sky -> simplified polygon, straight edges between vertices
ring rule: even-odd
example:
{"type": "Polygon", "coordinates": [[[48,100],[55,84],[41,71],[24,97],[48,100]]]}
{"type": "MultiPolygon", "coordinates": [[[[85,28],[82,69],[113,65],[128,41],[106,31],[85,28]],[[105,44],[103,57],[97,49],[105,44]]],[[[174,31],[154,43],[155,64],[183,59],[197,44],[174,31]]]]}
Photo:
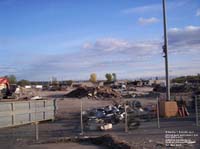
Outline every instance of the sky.
{"type": "MultiPolygon", "coordinates": [[[[26,79],[34,81],[48,80],[53,76],[60,80],[88,80],[91,73],[96,73],[98,79],[105,79],[105,73],[116,73],[118,79],[130,79],[152,77],[165,75],[165,65],[162,51],[163,35],[162,0],[0,0],[0,50],[1,54],[0,63],[0,76],[15,74],[18,80],[22,79],[26,79]]],[[[167,23],[169,46],[169,72],[170,76],[194,75],[200,72],[200,0],[166,0],[167,6],[167,23]]]]}

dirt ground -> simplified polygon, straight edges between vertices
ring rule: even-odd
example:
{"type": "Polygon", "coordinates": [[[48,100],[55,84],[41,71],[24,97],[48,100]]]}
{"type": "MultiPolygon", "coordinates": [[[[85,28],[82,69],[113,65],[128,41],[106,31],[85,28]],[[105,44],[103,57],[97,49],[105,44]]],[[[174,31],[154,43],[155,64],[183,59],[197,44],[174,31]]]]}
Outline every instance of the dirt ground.
{"type": "Polygon", "coordinates": [[[24,146],[22,147],[18,147],[15,149],[104,149],[104,147],[92,145],[85,144],[73,143],[50,143],[48,144],[44,144],[24,146]]]}
{"type": "MultiPolygon", "coordinates": [[[[161,119],[160,123],[161,129],[157,128],[157,123],[156,119],[146,122],[142,122],[138,129],[131,130],[127,133],[124,132],[124,124],[122,123],[113,126],[113,130],[107,131],[84,131],[84,136],[98,136],[108,134],[112,135],[120,140],[124,140],[130,144],[134,148],[144,149],[161,148],[165,148],[165,139],[166,131],[181,131],[185,130],[190,131],[194,131],[194,133],[200,135],[200,131],[199,127],[196,127],[194,117],[190,117],[186,118],[179,118],[161,119]]],[[[40,92],[39,95],[43,96],[49,99],[57,99],[57,104],[56,117],[55,121],[41,122],[39,125],[39,141],[43,140],[47,140],[51,138],[78,136],[80,135],[80,99],[68,98],[63,98],[62,94],[66,94],[66,92],[50,92],[46,91],[44,92],[40,92]]],[[[13,128],[8,128],[0,129],[0,149],[8,148],[12,149],[13,148],[26,148],[35,149],[46,148],[50,149],[59,148],[70,148],[74,149],[83,148],[81,149],[87,148],[91,149],[102,148],[97,146],[91,145],[83,145],[75,143],[69,143],[47,144],[35,145],[35,125],[31,124],[13,128]]],[[[83,103],[83,110],[85,110],[96,107],[100,107],[112,104],[114,102],[111,100],[95,100],[83,98],[85,99],[82,99],[83,103]]],[[[200,148],[200,140],[198,136],[193,139],[197,142],[194,144],[185,144],[180,148],[200,148]]],[[[156,100],[154,99],[139,99],[143,105],[156,102],[156,100]]],[[[121,99],[122,101],[127,99],[121,99]]]]}

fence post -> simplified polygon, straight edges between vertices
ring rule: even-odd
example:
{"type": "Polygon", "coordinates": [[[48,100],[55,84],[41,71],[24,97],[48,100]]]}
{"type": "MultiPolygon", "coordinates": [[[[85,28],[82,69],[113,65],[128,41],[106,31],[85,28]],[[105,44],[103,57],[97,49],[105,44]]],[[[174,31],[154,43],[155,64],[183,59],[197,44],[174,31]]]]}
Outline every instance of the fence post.
{"type": "Polygon", "coordinates": [[[36,107],[37,109],[36,104],[36,100],[34,101],[35,103],[35,123],[34,121],[35,125],[35,140],[38,141],[39,139],[39,132],[37,118],[36,119],[37,111],[36,107]]]}
{"type": "Polygon", "coordinates": [[[11,103],[12,117],[12,126],[14,126],[15,122],[15,113],[16,115],[15,110],[15,103],[13,102],[11,103]]]}
{"type": "Polygon", "coordinates": [[[160,115],[159,110],[159,98],[157,96],[157,105],[156,103],[157,107],[157,127],[160,128],[160,120],[159,113],[160,115]]]}
{"type": "Polygon", "coordinates": [[[81,131],[80,135],[83,135],[83,114],[82,113],[83,107],[82,103],[83,105],[82,100],[81,98],[81,116],[80,114],[81,118],[80,116],[81,125],[80,123],[81,127],[81,131]]]}
{"type": "Polygon", "coordinates": [[[53,100],[54,112],[54,118],[55,120],[56,112],[58,109],[57,103],[56,99],[53,100]]]}
{"type": "Polygon", "coordinates": [[[196,95],[195,98],[195,104],[196,118],[196,126],[199,126],[199,121],[198,116],[199,118],[198,107],[198,100],[197,102],[198,99],[196,95]]]}
{"type": "Polygon", "coordinates": [[[128,132],[128,128],[127,123],[128,122],[127,119],[127,108],[126,103],[124,109],[125,107],[125,132],[128,132]]]}
{"type": "Polygon", "coordinates": [[[35,122],[35,140],[38,141],[39,139],[39,135],[38,122],[35,122]]]}

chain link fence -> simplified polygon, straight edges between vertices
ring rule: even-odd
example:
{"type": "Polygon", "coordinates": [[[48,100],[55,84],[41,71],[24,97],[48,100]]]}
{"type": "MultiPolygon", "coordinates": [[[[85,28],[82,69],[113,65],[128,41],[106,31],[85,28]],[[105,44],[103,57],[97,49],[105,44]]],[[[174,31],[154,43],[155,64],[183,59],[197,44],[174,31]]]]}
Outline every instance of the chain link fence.
{"type": "Polygon", "coordinates": [[[21,143],[26,142],[32,142],[52,139],[59,138],[67,137],[86,136],[91,137],[104,135],[109,134],[116,136],[121,137],[126,140],[131,144],[139,146],[142,142],[147,141],[151,144],[159,144],[158,142],[163,145],[164,140],[164,131],[171,129],[187,129],[185,130],[191,129],[198,130],[194,126],[195,122],[199,127],[199,115],[200,99],[198,95],[193,102],[192,100],[191,104],[187,105],[188,111],[190,115],[186,117],[182,117],[178,116],[173,118],[168,118],[160,117],[158,109],[158,103],[159,99],[154,99],[154,102],[150,104],[140,105],[140,99],[134,99],[130,100],[122,99],[122,103],[118,105],[112,99],[108,99],[102,100],[82,98],[83,99],[71,98],[63,98],[59,96],[54,98],[56,103],[55,119],[46,121],[39,122],[35,123],[35,122],[25,125],[18,126],[5,128],[0,128],[0,144],[2,144],[4,148],[10,148],[19,142],[21,143]],[[151,140],[161,140],[157,142],[155,142],[151,140]],[[190,105],[193,103],[195,105],[190,105]],[[133,142],[132,140],[136,140],[133,142]]]}

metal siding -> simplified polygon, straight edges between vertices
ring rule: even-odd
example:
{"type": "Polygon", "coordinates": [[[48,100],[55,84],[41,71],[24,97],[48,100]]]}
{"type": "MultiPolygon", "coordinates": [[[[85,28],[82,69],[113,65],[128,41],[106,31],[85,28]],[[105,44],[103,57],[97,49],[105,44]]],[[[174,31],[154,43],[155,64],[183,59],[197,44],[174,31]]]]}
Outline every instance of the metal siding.
{"type": "Polygon", "coordinates": [[[12,125],[12,117],[5,116],[1,116],[0,119],[0,127],[6,127],[12,125]]]}
{"type": "Polygon", "coordinates": [[[17,125],[21,124],[25,124],[29,122],[29,114],[27,113],[23,113],[25,114],[19,114],[15,115],[15,124],[17,125]]]}
{"type": "Polygon", "coordinates": [[[0,112],[0,117],[8,116],[8,117],[12,115],[12,111],[3,111],[5,112],[0,112]]]}
{"type": "Polygon", "coordinates": [[[15,103],[14,108],[17,110],[15,111],[21,110],[19,111],[23,110],[24,111],[29,109],[29,103],[28,102],[24,102],[20,103],[21,102],[15,102],[14,105],[15,103]]]}
{"type": "Polygon", "coordinates": [[[54,114],[54,112],[50,111],[45,114],[45,118],[47,119],[51,118],[54,114]]]}
{"type": "Polygon", "coordinates": [[[25,101],[7,102],[0,102],[0,128],[8,127],[13,126],[25,124],[47,120],[54,119],[56,107],[55,101],[51,100],[37,100],[35,101],[25,101]]]}
{"type": "Polygon", "coordinates": [[[0,104],[0,112],[9,111],[11,110],[11,104],[10,103],[6,103],[4,102],[0,104]]]}

